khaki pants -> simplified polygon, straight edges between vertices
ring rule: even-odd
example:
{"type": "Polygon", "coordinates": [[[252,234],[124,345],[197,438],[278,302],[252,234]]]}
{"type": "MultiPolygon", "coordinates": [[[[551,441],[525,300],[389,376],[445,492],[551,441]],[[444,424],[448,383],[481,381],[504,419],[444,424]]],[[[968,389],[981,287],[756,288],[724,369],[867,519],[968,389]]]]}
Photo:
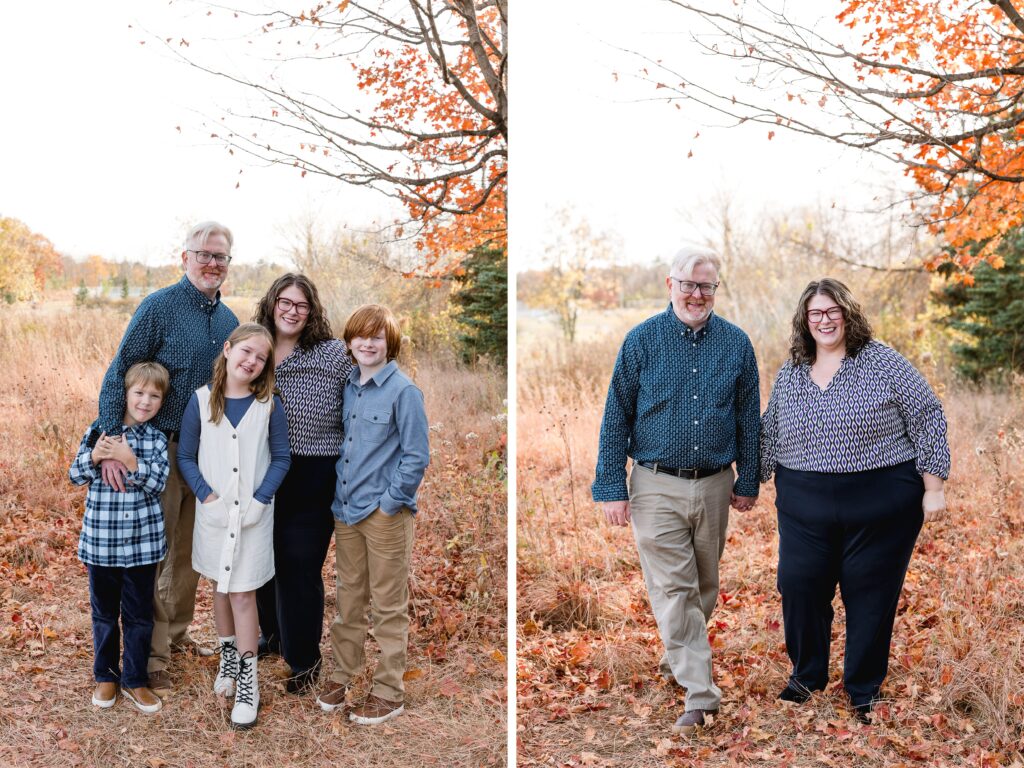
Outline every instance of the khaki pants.
{"type": "Polygon", "coordinates": [[[166,669],[169,663],[170,645],[182,641],[194,615],[195,597],[200,575],[192,569],[192,545],[195,516],[195,496],[178,470],[176,458],[178,442],[170,442],[168,448],[170,472],[161,500],[168,546],[167,556],[158,564],[154,600],[154,625],[148,671],[152,672],[166,669]]]}
{"type": "Polygon", "coordinates": [[[335,520],[337,591],[337,615],[330,628],[331,644],[336,667],[331,677],[332,682],[348,685],[364,666],[364,647],[367,631],[367,604],[371,606],[374,637],[381,651],[381,657],[373,678],[372,694],[386,700],[404,702],[404,683],[408,638],[408,578],[414,531],[414,517],[407,509],[389,516],[379,509],[352,527],[335,520]]]}
{"type": "Polygon", "coordinates": [[[707,624],[717,601],[719,589],[719,560],[725,547],[730,495],[735,476],[731,470],[697,480],[678,478],[635,465],[630,475],[630,513],[638,552],[651,605],[665,650],[660,666],[662,673],[687,689],[686,710],[716,710],[719,705],[722,691],[713,683],[711,650],[707,633],[707,624]]]}

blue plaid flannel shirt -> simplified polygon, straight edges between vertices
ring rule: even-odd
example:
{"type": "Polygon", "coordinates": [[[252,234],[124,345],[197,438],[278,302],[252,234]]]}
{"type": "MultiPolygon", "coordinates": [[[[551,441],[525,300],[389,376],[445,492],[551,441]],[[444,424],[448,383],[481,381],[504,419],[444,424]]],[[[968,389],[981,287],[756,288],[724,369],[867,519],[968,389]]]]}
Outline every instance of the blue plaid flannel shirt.
{"type": "Polygon", "coordinates": [[[159,562],[166,554],[167,548],[160,497],[169,476],[168,442],[166,436],[148,423],[121,428],[138,462],[138,471],[128,473],[125,479],[126,491],[119,492],[102,483],[99,467],[92,462],[91,451],[100,434],[94,424],[86,431],[69,472],[70,481],[76,485],[89,484],[78,551],[79,560],[90,565],[127,568],[159,562]]]}

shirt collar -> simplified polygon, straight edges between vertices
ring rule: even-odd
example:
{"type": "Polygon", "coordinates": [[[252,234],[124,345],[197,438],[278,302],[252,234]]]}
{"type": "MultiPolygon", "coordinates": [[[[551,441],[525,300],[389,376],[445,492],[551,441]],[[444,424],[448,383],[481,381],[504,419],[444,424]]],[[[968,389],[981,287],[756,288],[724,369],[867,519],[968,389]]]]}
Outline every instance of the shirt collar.
{"type": "Polygon", "coordinates": [[[221,297],[221,293],[218,289],[215,299],[211,300],[194,286],[189,279],[187,275],[184,275],[179,282],[179,286],[185,291],[201,310],[212,312],[220,302],[221,297]]]}
{"type": "Polygon", "coordinates": [[[672,303],[670,301],[665,313],[672,324],[674,332],[680,333],[685,337],[691,337],[696,340],[700,340],[710,332],[716,324],[716,315],[713,310],[709,315],[707,320],[701,328],[695,331],[688,325],[681,320],[675,313],[672,303]]]}
{"type": "MultiPolygon", "coordinates": [[[[379,388],[398,370],[397,362],[393,360],[387,363],[384,367],[371,377],[367,384],[371,381],[379,388]]],[[[349,380],[357,386],[367,386],[359,384],[360,372],[359,365],[354,365],[349,375],[349,380]]]]}

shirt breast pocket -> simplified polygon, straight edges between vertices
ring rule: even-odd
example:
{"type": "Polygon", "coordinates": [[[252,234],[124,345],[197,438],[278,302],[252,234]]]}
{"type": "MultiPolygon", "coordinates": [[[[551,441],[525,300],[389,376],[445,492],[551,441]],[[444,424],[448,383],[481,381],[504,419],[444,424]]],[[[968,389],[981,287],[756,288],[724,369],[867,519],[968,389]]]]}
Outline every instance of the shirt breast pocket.
{"type": "Polygon", "coordinates": [[[362,439],[369,443],[382,443],[386,438],[389,431],[391,419],[391,411],[367,409],[363,412],[360,422],[362,439]]]}

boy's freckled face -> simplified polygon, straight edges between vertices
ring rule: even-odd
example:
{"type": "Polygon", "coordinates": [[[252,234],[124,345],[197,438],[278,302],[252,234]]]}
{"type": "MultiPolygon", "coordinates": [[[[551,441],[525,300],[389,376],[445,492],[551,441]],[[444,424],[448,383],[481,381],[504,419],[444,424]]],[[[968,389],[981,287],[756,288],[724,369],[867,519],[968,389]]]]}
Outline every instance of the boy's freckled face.
{"type": "Polygon", "coordinates": [[[163,395],[157,387],[150,383],[138,383],[126,389],[126,409],[124,423],[129,426],[147,422],[155,416],[159,410],[163,401],[163,395]]]}
{"type": "Polygon", "coordinates": [[[350,349],[357,364],[362,368],[372,368],[384,365],[387,361],[387,344],[384,330],[382,329],[371,337],[355,337],[351,339],[350,349]]]}

